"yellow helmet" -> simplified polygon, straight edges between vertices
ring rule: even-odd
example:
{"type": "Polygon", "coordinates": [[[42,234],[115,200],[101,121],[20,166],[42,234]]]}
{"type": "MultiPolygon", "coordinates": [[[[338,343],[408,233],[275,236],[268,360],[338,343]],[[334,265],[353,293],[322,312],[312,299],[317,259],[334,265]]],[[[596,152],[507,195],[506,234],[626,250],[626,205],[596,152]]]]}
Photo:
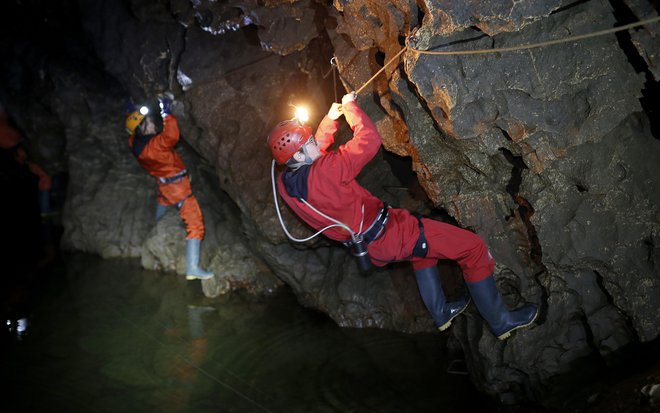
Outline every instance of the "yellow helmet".
{"type": "Polygon", "coordinates": [[[138,109],[132,112],[127,115],[125,124],[126,130],[130,135],[134,134],[135,130],[140,124],[144,118],[149,112],[148,108],[145,106],[143,106],[138,109]]]}

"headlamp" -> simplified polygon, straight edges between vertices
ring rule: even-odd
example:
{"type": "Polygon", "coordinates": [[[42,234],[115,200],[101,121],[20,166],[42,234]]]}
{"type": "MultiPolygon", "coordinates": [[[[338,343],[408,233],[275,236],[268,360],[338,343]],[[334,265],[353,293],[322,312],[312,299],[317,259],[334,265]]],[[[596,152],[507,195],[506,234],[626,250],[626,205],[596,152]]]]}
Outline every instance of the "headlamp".
{"type": "Polygon", "coordinates": [[[292,105],[295,109],[294,118],[292,119],[299,121],[300,123],[304,123],[308,121],[309,119],[309,112],[306,107],[292,105]]]}
{"type": "Polygon", "coordinates": [[[149,110],[147,106],[142,106],[139,110],[140,114],[143,114],[141,115],[146,116],[149,112],[149,110]]]}

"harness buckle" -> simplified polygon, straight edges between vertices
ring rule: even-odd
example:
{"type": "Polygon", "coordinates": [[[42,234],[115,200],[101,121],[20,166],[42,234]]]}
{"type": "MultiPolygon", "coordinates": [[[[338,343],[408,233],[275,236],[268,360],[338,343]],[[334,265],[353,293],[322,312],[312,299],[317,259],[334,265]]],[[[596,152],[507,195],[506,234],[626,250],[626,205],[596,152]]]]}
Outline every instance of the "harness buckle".
{"type": "Polygon", "coordinates": [[[422,222],[422,215],[414,213],[416,214],[413,214],[418,221],[419,232],[419,236],[413,250],[413,256],[423,258],[425,258],[428,253],[428,243],[424,233],[424,230],[422,222]]]}

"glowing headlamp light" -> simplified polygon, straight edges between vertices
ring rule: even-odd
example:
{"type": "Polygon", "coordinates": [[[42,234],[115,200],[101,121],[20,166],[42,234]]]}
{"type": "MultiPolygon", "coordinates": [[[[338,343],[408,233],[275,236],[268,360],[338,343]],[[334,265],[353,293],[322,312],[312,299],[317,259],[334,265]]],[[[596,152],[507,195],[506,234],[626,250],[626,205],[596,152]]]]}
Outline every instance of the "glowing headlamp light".
{"type": "Polygon", "coordinates": [[[149,112],[149,110],[147,106],[142,106],[139,110],[140,114],[143,114],[141,115],[146,116],[149,112]]]}
{"type": "Polygon", "coordinates": [[[306,107],[300,107],[293,105],[295,109],[294,118],[294,120],[297,120],[302,123],[307,122],[309,119],[309,113],[306,107]]]}

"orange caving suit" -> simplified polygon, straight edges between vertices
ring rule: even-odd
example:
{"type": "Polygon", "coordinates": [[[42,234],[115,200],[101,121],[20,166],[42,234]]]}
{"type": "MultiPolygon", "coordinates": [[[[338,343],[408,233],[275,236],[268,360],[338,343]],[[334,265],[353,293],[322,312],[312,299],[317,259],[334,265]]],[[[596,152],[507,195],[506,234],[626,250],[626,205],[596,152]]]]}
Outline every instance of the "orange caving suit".
{"type": "Polygon", "coordinates": [[[0,109],[0,148],[5,149],[10,151],[14,151],[14,158],[21,164],[26,164],[31,172],[38,177],[38,186],[39,190],[50,190],[52,187],[52,179],[39,165],[27,159],[28,157],[25,151],[20,145],[23,140],[19,132],[10,125],[7,113],[0,109]]]}
{"type": "Polygon", "coordinates": [[[142,139],[136,139],[134,135],[130,135],[128,143],[139,163],[150,175],[156,178],[159,185],[158,203],[167,206],[176,205],[180,215],[186,226],[187,239],[204,239],[204,226],[202,213],[199,204],[192,192],[189,178],[185,172],[185,165],[174,148],[180,137],[176,116],[168,115],[163,120],[163,129],[161,133],[142,139]]]}

